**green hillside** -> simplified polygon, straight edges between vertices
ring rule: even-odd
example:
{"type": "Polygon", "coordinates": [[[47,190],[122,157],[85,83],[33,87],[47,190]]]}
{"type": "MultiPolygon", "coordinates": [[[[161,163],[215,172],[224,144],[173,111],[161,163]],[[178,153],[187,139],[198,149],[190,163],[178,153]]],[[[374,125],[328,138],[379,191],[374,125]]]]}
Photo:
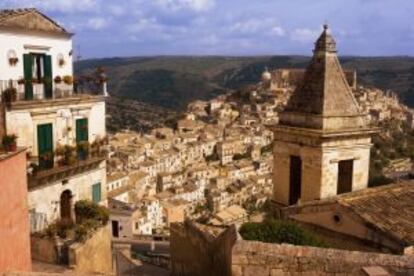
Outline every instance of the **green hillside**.
{"type": "MultiPolygon", "coordinates": [[[[199,99],[210,99],[229,90],[236,89],[259,81],[261,74],[266,66],[271,69],[284,68],[304,68],[309,61],[309,57],[299,56],[253,57],[182,57],[178,56],[172,57],[159,57],[114,58],[82,61],[75,64],[75,70],[78,75],[90,72],[98,66],[106,67],[109,80],[109,88],[111,95],[135,100],[152,105],[177,110],[183,110],[189,102],[199,99]]],[[[384,89],[390,89],[398,93],[403,101],[407,104],[414,107],[414,57],[345,57],[340,60],[345,69],[357,69],[359,84],[374,86],[384,89]]]]}

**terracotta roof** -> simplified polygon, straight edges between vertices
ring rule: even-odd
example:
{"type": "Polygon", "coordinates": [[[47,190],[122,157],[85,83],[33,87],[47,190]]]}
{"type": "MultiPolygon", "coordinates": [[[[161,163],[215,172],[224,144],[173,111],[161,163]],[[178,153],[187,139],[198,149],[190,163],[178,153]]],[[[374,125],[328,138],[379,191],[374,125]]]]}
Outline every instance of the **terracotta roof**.
{"type": "Polygon", "coordinates": [[[50,18],[45,15],[36,9],[32,8],[26,9],[8,9],[0,10],[0,27],[7,28],[23,29],[24,30],[39,31],[53,33],[58,33],[70,35],[70,33],[63,27],[50,18]]]}
{"type": "Polygon", "coordinates": [[[336,44],[326,25],[324,30],[315,44],[314,55],[309,65],[306,70],[304,78],[302,82],[296,89],[289,100],[284,112],[281,115],[281,124],[321,129],[325,129],[329,124],[329,128],[356,128],[365,126],[365,122],[360,111],[336,54],[336,44]],[[355,118],[350,120],[345,120],[339,124],[334,124],[327,122],[331,117],[335,118],[350,117],[355,118]],[[307,117],[293,117],[287,113],[298,113],[303,114],[307,117]],[[315,124],[315,120],[320,120],[316,123],[315,124]]]}
{"type": "Polygon", "coordinates": [[[381,187],[368,189],[361,191],[340,196],[338,199],[339,204],[350,209],[362,219],[376,228],[400,240],[405,242],[409,245],[414,245],[414,182],[403,182],[405,183],[394,184],[381,187]]]}
{"type": "Polygon", "coordinates": [[[365,189],[322,200],[306,202],[295,208],[304,209],[310,207],[320,206],[334,204],[338,204],[354,213],[364,221],[371,226],[394,238],[404,242],[409,245],[414,245],[414,181],[409,181],[393,184],[378,187],[365,189]]]}

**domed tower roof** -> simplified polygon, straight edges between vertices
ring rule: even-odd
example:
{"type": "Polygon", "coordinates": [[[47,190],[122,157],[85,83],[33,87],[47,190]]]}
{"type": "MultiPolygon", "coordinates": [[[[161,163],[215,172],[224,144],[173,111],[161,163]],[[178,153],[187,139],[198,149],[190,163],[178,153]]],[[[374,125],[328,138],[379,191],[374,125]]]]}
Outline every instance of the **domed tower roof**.
{"type": "Polygon", "coordinates": [[[281,114],[280,123],[284,125],[317,129],[328,130],[359,128],[365,126],[365,117],[360,111],[358,104],[348,83],[337,56],[336,43],[329,30],[328,26],[324,24],[324,30],[316,42],[313,57],[305,72],[304,78],[292,95],[285,109],[281,114]]]}
{"type": "Polygon", "coordinates": [[[270,81],[272,77],[272,76],[267,67],[266,67],[264,72],[262,74],[262,81],[270,81]]]}

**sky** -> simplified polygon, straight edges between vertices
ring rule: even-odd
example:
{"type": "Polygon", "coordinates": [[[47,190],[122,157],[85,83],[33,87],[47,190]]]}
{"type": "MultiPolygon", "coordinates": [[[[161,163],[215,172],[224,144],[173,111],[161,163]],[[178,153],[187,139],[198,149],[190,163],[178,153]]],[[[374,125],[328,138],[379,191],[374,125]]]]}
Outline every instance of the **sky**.
{"type": "Polygon", "coordinates": [[[414,55],[414,0],[0,0],[0,8],[35,7],[54,19],[70,31],[75,33],[74,40],[75,48],[83,58],[94,58],[124,56],[173,55],[230,55],[234,56],[253,55],[283,55],[288,54],[311,55],[314,42],[322,30],[322,25],[327,21],[337,42],[340,55],[379,56],[414,55]]]}

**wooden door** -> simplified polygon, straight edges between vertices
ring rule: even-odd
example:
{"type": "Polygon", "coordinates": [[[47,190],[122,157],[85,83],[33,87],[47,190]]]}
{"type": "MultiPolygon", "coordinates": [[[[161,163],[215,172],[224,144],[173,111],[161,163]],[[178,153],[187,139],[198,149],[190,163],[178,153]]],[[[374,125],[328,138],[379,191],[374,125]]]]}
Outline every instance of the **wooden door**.
{"type": "Polygon", "coordinates": [[[119,237],[119,222],[117,221],[112,221],[112,236],[115,237],[119,237]]]}
{"type": "Polygon", "coordinates": [[[76,142],[78,143],[86,141],[88,141],[88,119],[84,118],[82,119],[77,119],[76,122],[76,142]]]}
{"type": "Polygon", "coordinates": [[[24,54],[23,57],[24,72],[25,88],[25,100],[32,100],[33,98],[33,86],[32,82],[33,74],[32,70],[33,66],[32,62],[32,56],[29,54],[24,54]]]}
{"type": "Polygon", "coordinates": [[[47,55],[45,55],[44,58],[44,88],[45,98],[49,99],[52,98],[53,98],[53,81],[52,64],[52,60],[51,56],[47,55]]]}
{"type": "Polygon", "coordinates": [[[43,168],[49,168],[53,167],[54,162],[53,157],[53,128],[52,124],[41,124],[43,125],[38,125],[37,129],[38,147],[39,166],[43,168]]]}

